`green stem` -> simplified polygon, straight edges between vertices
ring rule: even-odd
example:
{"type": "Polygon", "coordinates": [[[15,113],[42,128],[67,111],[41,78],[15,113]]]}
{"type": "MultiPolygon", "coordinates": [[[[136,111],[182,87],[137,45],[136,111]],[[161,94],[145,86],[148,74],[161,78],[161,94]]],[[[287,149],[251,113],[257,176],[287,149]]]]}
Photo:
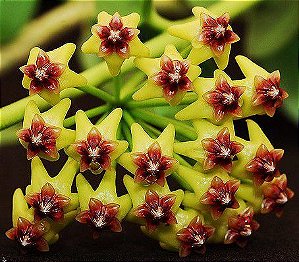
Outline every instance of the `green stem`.
{"type": "Polygon", "coordinates": [[[79,90],[103,100],[107,102],[107,103],[114,104],[116,100],[115,99],[114,97],[103,90],[100,89],[93,86],[80,86],[82,87],[77,87],[79,90]]]}
{"type": "Polygon", "coordinates": [[[129,149],[132,150],[133,145],[132,140],[132,136],[130,131],[129,124],[125,121],[123,121],[122,127],[122,131],[126,141],[129,143],[129,149]]]}
{"type": "Polygon", "coordinates": [[[184,59],[187,58],[187,57],[189,54],[192,48],[192,45],[191,44],[189,45],[181,51],[181,55],[184,59]]]}
{"type": "Polygon", "coordinates": [[[120,100],[120,96],[121,82],[121,75],[116,75],[118,76],[113,77],[113,82],[115,90],[115,97],[118,102],[120,100]]]}
{"type": "Polygon", "coordinates": [[[192,165],[191,165],[183,158],[179,155],[175,153],[173,153],[174,158],[178,160],[181,165],[192,168],[192,165]]]}
{"type": "Polygon", "coordinates": [[[131,127],[131,125],[136,122],[129,112],[126,110],[124,110],[123,115],[124,120],[125,120],[129,127],[130,129],[131,127]]]}
{"type": "MultiPolygon", "coordinates": [[[[109,111],[110,107],[110,105],[103,105],[101,106],[100,106],[90,109],[86,111],[85,110],[86,115],[90,118],[92,118],[96,116],[106,112],[109,111]]],[[[64,126],[67,127],[73,126],[75,123],[75,116],[71,116],[71,117],[65,119],[64,122],[64,126]]]]}
{"type": "Polygon", "coordinates": [[[138,71],[134,73],[134,76],[129,78],[127,82],[123,85],[120,91],[120,100],[123,104],[124,103],[131,98],[132,95],[139,89],[139,85],[142,83],[145,78],[144,72],[138,71]]]}
{"type": "Polygon", "coordinates": [[[18,123],[5,129],[0,131],[0,137],[1,147],[5,146],[9,146],[15,144],[17,144],[18,140],[16,135],[17,131],[21,129],[22,128],[22,124],[20,123],[18,123]]]}
{"type": "Polygon", "coordinates": [[[110,110],[108,111],[101,116],[96,122],[96,125],[100,124],[109,114],[110,112],[110,110]]]}
{"type": "MultiPolygon", "coordinates": [[[[134,108],[149,107],[168,106],[169,106],[169,102],[168,104],[165,98],[153,98],[151,99],[150,99],[142,101],[129,101],[126,105],[127,108],[134,108]]],[[[180,103],[180,105],[188,105],[193,102],[196,101],[197,97],[198,96],[194,93],[187,93],[180,103]]]]}
{"type": "Polygon", "coordinates": [[[177,132],[191,140],[195,140],[197,139],[197,135],[193,127],[192,127],[177,120],[173,119],[153,113],[149,111],[142,109],[131,109],[130,112],[134,117],[139,118],[155,126],[159,127],[164,128],[170,123],[174,125],[177,132]]]}
{"type": "Polygon", "coordinates": [[[173,172],[171,175],[171,177],[175,179],[185,190],[189,190],[189,191],[193,192],[193,189],[192,188],[186,180],[180,176],[177,172],[173,172]]]}

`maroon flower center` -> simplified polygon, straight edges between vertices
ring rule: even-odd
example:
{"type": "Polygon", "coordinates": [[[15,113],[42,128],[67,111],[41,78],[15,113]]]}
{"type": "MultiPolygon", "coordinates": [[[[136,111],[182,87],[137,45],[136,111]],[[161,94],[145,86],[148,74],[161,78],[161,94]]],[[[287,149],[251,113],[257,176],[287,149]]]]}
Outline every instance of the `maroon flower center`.
{"type": "Polygon", "coordinates": [[[99,173],[103,170],[109,169],[111,165],[111,161],[110,154],[114,151],[117,146],[117,143],[112,141],[104,140],[102,136],[98,130],[94,126],[88,134],[87,140],[75,142],[74,145],[76,152],[81,155],[80,166],[80,171],[83,172],[89,168],[93,173],[99,173]]]}
{"type": "Polygon", "coordinates": [[[222,120],[225,115],[230,114],[237,117],[242,117],[242,110],[239,104],[240,97],[245,92],[245,87],[237,86],[230,86],[225,78],[221,74],[217,79],[215,85],[215,89],[202,95],[206,102],[212,106],[214,110],[214,114],[216,121],[222,120]]]}
{"type": "Polygon", "coordinates": [[[58,154],[56,146],[56,141],[59,136],[61,132],[61,129],[57,127],[51,127],[46,124],[42,117],[36,114],[33,119],[30,128],[26,129],[21,129],[18,133],[18,138],[27,144],[27,159],[31,159],[40,153],[44,154],[52,158],[57,158],[58,154]]]}
{"type": "Polygon", "coordinates": [[[262,207],[261,212],[264,213],[268,213],[272,211],[274,211],[279,218],[282,214],[284,205],[294,196],[294,192],[291,189],[287,188],[287,179],[285,175],[281,175],[273,180],[273,181],[264,185],[263,186],[262,190],[263,190],[264,199],[262,203],[262,207]]]}
{"type": "Polygon", "coordinates": [[[215,230],[214,228],[209,226],[203,225],[201,220],[199,216],[194,217],[187,227],[188,228],[184,228],[177,232],[177,237],[178,239],[181,243],[179,253],[181,257],[184,257],[190,254],[192,249],[201,253],[205,253],[205,247],[204,245],[207,239],[212,236],[215,230]]]}
{"type": "Polygon", "coordinates": [[[211,214],[214,219],[218,219],[222,214],[226,208],[231,208],[235,209],[239,207],[239,204],[235,197],[235,194],[239,187],[240,183],[238,180],[230,180],[225,183],[223,182],[221,178],[215,176],[212,181],[210,187],[207,192],[202,195],[200,202],[205,205],[209,205],[211,209],[211,214]]]}
{"type": "Polygon", "coordinates": [[[26,219],[21,217],[19,217],[17,222],[17,226],[12,228],[6,232],[6,236],[10,239],[12,240],[16,240],[22,247],[27,248],[32,248],[34,247],[40,251],[48,251],[49,247],[47,242],[43,237],[44,234],[48,231],[49,227],[48,223],[44,221],[41,221],[34,224],[30,223],[31,222],[26,219]]]}
{"type": "Polygon", "coordinates": [[[30,94],[40,93],[43,89],[57,94],[59,93],[59,78],[64,71],[66,66],[60,63],[55,63],[51,62],[48,55],[44,51],[40,51],[37,57],[36,63],[24,66],[19,69],[25,74],[25,75],[31,79],[30,86],[29,90],[30,94]]]}
{"type": "Polygon", "coordinates": [[[129,43],[132,39],[138,35],[139,31],[138,29],[132,28],[124,27],[121,18],[117,13],[112,18],[108,26],[104,26],[96,25],[93,26],[92,30],[101,40],[101,44],[99,50],[99,56],[106,56],[111,54],[115,52],[122,58],[128,58],[129,54],[129,43]]]}
{"type": "Polygon", "coordinates": [[[281,88],[280,87],[280,74],[278,70],[270,74],[268,78],[266,79],[260,76],[256,76],[254,80],[254,83],[256,91],[252,98],[253,104],[254,106],[262,105],[265,111],[269,116],[273,116],[277,108],[278,108],[283,104],[283,100],[287,98],[288,94],[281,88]]]}
{"type": "Polygon", "coordinates": [[[163,55],[160,64],[161,70],[153,76],[153,81],[154,79],[155,84],[162,87],[164,96],[168,101],[174,98],[175,95],[179,92],[184,92],[192,90],[192,85],[191,81],[186,74],[187,74],[190,66],[188,62],[184,60],[183,61],[175,60],[170,59],[167,55],[163,55]]]}
{"type": "Polygon", "coordinates": [[[281,159],[283,156],[284,151],[280,149],[274,149],[270,151],[269,152],[267,148],[265,145],[261,145],[258,149],[255,158],[250,161],[246,166],[246,170],[247,170],[252,173],[253,173],[253,179],[256,185],[260,185],[266,181],[268,182],[272,180],[275,176],[279,176],[280,172],[278,168],[278,163],[281,159]]]}
{"type": "Polygon", "coordinates": [[[230,134],[228,128],[224,127],[218,134],[216,139],[211,138],[207,138],[202,140],[202,145],[206,153],[206,157],[203,164],[203,168],[206,170],[209,170],[213,168],[217,165],[221,166],[224,169],[228,172],[230,172],[232,168],[232,161],[234,156],[241,151],[244,147],[243,145],[235,141],[230,141],[230,134]]]}
{"type": "Polygon", "coordinates": [[[148,185],[156,183],[164,187],[165,182],[165,178],[171,171],[177,161],[171,157],[163,156],[161,150],[160,145],[155,141],[148,149],[147,153],[136,153],[132,154],[133,162],[138,167],[135,173],[135,182],[140,183],[144,183],[148,185]]]}
{"type": "Polygon", "coordinates": [[[247,242],[247,237],[251,235],[253,231],[257,230],[259,228],[259,224],[254,220],[253,221],[253,216],[254,214],[253,209],[248,207],[243,212],[243,213],[236,215],[238,216],[233,216],[229,218],[228,225],[229,228],[225,236],[225,240],[224,241],[225,244],[230,244],[234,242],[235,242],[240,246],[245,246],[247,242]]]}
{"type": "Polygon", "coordinates": [[[116,217],[119,211],[119,205],[114,203],[104,204],[99,200],[91,197],[89,204],[89,210],[82,211],[76,216],[76,220],[81,223],[88,224],[94,229],[93,237],[98,239],[100,230],[107,228],[114,232],[120,232],[122,229],[120,222],[116,217]]]}
{"type": "Polygon", "coordinates": [[[205,45],[209,45],[215,55],[218,56],[222,55],[226,44],[230,44],[235,42],[239,40],[239,38],[232,30],[228,29],[229,23],[230,18],[228,12],[219,17],[215,19],[208,15],[204,13],[202,15],[202,27],[199,36],[199,41],[205,45]]]}
{"type": "Polygon", "coordinates": [[[39,220],[45,217],[48,217],[56,221],[63,219],[64,215],[64,211],[63,208],[69,204],[70,200],[70,198],[65,196],[61,194],[56,194],[54,188],[50,183],[46,183],[41,189],[40,193],[31,194],[25,196],[27,203],[35,209],[35,219],[39,220]]]}
{"type": "Polygon", "coordinates": [[[175,216],[171,209],[175,202],[176,196],[173,194],[166,195],[161,197],[155,192],[151,190],[148,190],[145,196],[145,202],[139,206],[134,210],[135,215],[140,218],[144,218],[146,221],[146,228],[150,231],[154,231],[161,222],[168,225],[177,223],[175,216]]]}

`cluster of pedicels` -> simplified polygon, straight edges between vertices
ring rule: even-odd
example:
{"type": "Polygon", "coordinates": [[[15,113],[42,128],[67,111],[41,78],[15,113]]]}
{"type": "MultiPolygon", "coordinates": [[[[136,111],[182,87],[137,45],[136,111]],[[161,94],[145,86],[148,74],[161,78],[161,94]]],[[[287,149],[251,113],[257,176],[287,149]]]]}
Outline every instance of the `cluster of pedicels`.
{"type": "Polygon", "coordinates": [[[258,125],[251,120],[247,120],[249,140],[245,140],[235,135],[233,120],[264,113],[272,116],[288,94],[281,88],[279,71],[269,73],[242,55],[235,58],[246,78],[234,81],[222,71],[228,64],[231,45],[240,39],[229,24],[230,17],[228,13],[217,16],[198,6],[192,10],[196,18],[191,22],[170,27],[168,33],[191,42],[191,52],[185,60],[173,45],[167,45],[161,58],[149,58],[149,50],[138,38],[139,15],[135,13],[122,17],[117,12],[112,16],[104,12],[99,13],[97,23],[91,29],[92,35],[82,46],[82,52],[96,54],[105,60],[112,75],[117,75],[124,61],[135,56],[134,64],[148,76],[146,82],[133,96],[134,101],[162,97],[172,106],[179,104],[189,90],[197,94],[197,100],[180,111],[174,116],[179,120],[191,120],[197,135],[197,140],[181,142],[175,140],[175,127],[170,123],[160,134],[147,131],[135,122],[131,127],[132,141],[131,152],[127,151],[128,141],[118,140],[117,132],[122,116],[122,111],[119,107],[94,126],[83,111],[79,110],[75,115],[76,130],[66,129],[63,123],[71,102],[69,98],[61,99],[61,91],[67,88],[87,85],[87,81],[83,76],[70,70],[67,64],[75,49],[75,44],[68,44],[47,53],[37,47],[31,50],[27,65],[20,68],[24,74],[23,85],[31,95],[37,94],[54,106],[42,114],[32,99],[25,108],[23,128],[16,134],[27,152],[27,157],[31,162],[31,182],[24,195],[21,189],[16,190],[13,197],[13,228],[5,232],[8,237],[15,240],[24,248],[35,248],[41,251],[48,251],[48,245],[58,240],[60,231],[74,219],[91,227],[93,238],[98,238],[104,229],[119,233],[122,229],[121,222],[124,218],[140,225],[145,234],[158,240],[162,248],[179,251],[180,256],[186,256],[192,251],[205,253],[205,243],[235,243],[244,247],[248,238],[260,225],[253,219],[255,213],[266,213],[273,211],[280,217],[284,205],[294,194],[287,186],[286,175],[280,173],[279,165],[284,150],[274,148],[258,125]],[[56,161],[62,148],[69,158],[57,176],[49,176],[40,158],[56,161]],[[123,180],[128,194],[118,197],[116,190],[116,161],[133,175],[126,175],[123,180]],[[210,58],[214,59],[219,69],[215,70],[213,78],[198,77],[202,71],[197,65],[210,58]],[[185,192],[181,189],[173,191],[168,187],[167,176],[176,175],[190,186],[185,192]],[[104,176],[95,191],[81,173],[87,171],[104,176]],[[77,193],[71,192],[71,185],[76,179],[77,193]],[[185,157],[195,160],[194,166],[181,159],[185,157]]]}

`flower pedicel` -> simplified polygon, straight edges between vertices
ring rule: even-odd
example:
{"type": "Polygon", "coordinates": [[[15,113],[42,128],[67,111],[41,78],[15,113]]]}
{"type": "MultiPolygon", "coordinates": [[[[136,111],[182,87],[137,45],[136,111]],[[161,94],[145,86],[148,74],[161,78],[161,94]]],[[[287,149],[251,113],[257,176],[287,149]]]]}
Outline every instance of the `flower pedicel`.
{"type": "MultiPolygon", "coordinates": [[[[240,39],[231,26],[231,16],[216,3],[210,11],[201,7],[193,8],[194,20],[171,26],[168,30],[172,37],[165,32],[144,44],[139,40],[140,32],[137,28],[140,18],[136,12],[122,17],[117,13],[111,15],[103,11],[99,13],[97,23],[91,27],[92,36],[82,45],[82,52],[97,55],[106,61],[79,74],[69,70],[68,63],[75,50],[75,44],[66,44],[50,52],[46,52],[36,47],[31,50],[27,64],[20,69],[24,75],[23,83],[32,99],[22,107],[22,101],[15,108],[24,110],[23,128],[17,132],[18,139],[27,152],[27,159],[31,161],[31,180],[24,195],[21,189],[17,189],[13,196],[12,228],[5,232],[8,238],[16,241],[22,250],[48,251],[50,245],[57,241],[61,230],[76,219],[78,226],[91,228],[93,238],[105,238],[103,231],[120,233],[124,227],[123,220],[138,224],[145,235],[157,240],[162,248],[178,252],[182,258],[192,253],[204,254],[210,243],[237,244],[243,248],[260,225],[255,219],[256,214],[273,212],[280,217],[284,206],[295,194],[287,185],[287,178],[280,166],[284,151],[280,149],[275,149],[257,123],[246,119],[249,139],[240,138],[235,131],[235,120],[264,113],[272,117],[288,95],[280,86],[281,78],[278,70],[270,73],[243,56],[237,56],[236,61],[245,77],[235,81],[223,71],[227,66],[232,45],[240,39]],[[71,104],[69,97],[74,97],[84,92],[106,101],[101,105],[86,111],[78,110],[76,114],[65,119],[71,104]],[[48,174],[41,159],[53,161],[58,159],[62,148],[69,157],[61,170],[54,178],[48,174]],[[212,77],[199,77],[201,70],[197,65],[210,58],[214,59],[218,67],[212,77]],[[127,173],[122,179],[128,193],[120,196],[116,190],[117,164],[125,168],[127,173]],[[122,81],[115,81],[115,90],[104,91],[112,86],[108,84],[101,90],[103,82],[118,74],[126,82],[121,89],[122,81]],[[101,180],[96,188],[92,187],[85,177],[90,171],[101,180]],[[168,183],[175,178],[182,189],[172,190],[168,183]],[[72,184],[75,179],[77,191],[72,191],[72,184]],[[141,72],[131,71],[135,65],[141,72]],[[50,107],[40,96],[54,106],[50,107]],[[147,80],[140,82],[146,73],[147,80]],[[191,49],[187,47],[185,39],[189,42],[191,49]],[[91,119],[101,115],[98,120],[91,119]]],[[[10,123],[15,124],[20,114],[13,109],[8,110],[12,119],[10,123]]]]}

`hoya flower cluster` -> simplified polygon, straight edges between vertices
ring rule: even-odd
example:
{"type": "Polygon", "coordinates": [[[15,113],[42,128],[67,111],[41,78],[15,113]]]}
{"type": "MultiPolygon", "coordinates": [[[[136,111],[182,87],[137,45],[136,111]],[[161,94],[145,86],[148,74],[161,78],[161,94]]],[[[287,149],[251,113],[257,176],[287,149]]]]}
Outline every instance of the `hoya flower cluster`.
{"type": "MultiPolygon", "coordinates": [[[[283,207],[294,194],[287,186],[287,177],[279,167],[284,151],[274,148],[259,126],[251,120],[247,120],[249,141],[235,135],[234,121],[253,115],[262,114],[273,116],[288,95],[280,86],[280,71],[269,73],[242,55],[235,58],[244,75],[244,79],[234,80],[223,71],[227,65],[232,44],[240,40],[230,25],[231,19],[226,10],[216,15],[201,7],[194,7],[193,12],[195,17],[190,23],[171,26],[168,30],[169,34],[188,41],[191,49],[186,59],[174,40],[166,45],[160,41],[164,54],[150,56],[151,50],[138,39],[140,15],[133,13],[122,17],[118,14],[99,13],[97,23],[91,27],[92,36],[82,45],[82,51],[103,58],[112,76],[121,75],[121,67],[126,60],[146,74],[147,79],[137,84],[125,94],[128,89],[125,85],[112,96],[99,88],[92,86],[98,84],[87,74],[77,74],[68,68],[68,62],[75,50],[75,44],[66,44],[50,52],[46,52],[36,47],[31,50],[27,65],[20,68],[24,74],[23,85],[33,97],[38,95],[53,105],[50,109],[41,113],[33,99],[27,104],[24,114],[23,127],[16,135],[27,152],[27,159],[31,161],[31,183],[24,192],[20,189],[16,190],[13,197],[13,227],[6,232],[7,237],[18,242],[23,249],[49,250],[49,245],[58,240],[60,231],[70,223],[76,221],[90,227],[94,239],[100,237],[103,230],[122,232],[122,219],[138,224],[146,235],[158,240],[162,248],[173,251],[178,251],[180,256],[187,256],[193,251],[204,254],[207,243],[237,244],[243,247],[259,225],[254,214],[274,212],[280,217],[283,207]],[[107,105],[86,111],[78,110],[76,115],[65,120],[72,101],[62,95],[64,89],[74,87],[107,101],[107,105]],[[62,149],[69,157],[61,171],[55,176],[49,175],[41,159],[56,161],[62,149]],[[123,180],[128,193],[120,197],[117,193],[115,183],[118,178],[116,169],[118,163],[128,171],[123,180]],[[218,67],[211,78],[200,77],[201,71],[198,65],[210,58],[214,59],[218,67]],[[181,104],[186,106],[179,109],[174,118],[159,115],[154,106],[174,107],[181,104]],[[103,178],[95,191],[83,175],[89,171],[103,178]],[[176,178],[183,188],[172,191],[168,185],[169,178],[176,178]],[[105,108],[96,115],[102,115],[96,123],[90,121],[99,108],[105,108]],[[194,100],[188,100],[191,92],[197,94],[194,100]],[[73,192],[71,188],[74,179],[77,190],[73,192]],[[139,109],[148,105],[150,110],[139,109]],[[133,64],[129,57],[135,57],[133,64]]],[[[134,72],[130,77],[134,80],[134,72]]]]}

